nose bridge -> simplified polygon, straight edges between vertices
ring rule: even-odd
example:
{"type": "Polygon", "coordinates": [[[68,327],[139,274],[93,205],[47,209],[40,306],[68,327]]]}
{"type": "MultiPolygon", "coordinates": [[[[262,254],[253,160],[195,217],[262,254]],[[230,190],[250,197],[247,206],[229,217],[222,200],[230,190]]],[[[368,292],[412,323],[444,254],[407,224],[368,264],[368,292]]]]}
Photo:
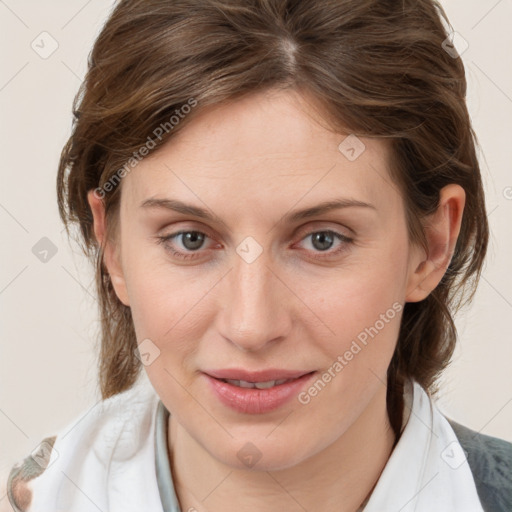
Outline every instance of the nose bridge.
{"type": "Polygon", "coordinates": [[[248,247],[241,244],[237,249],[237,253],[234,258],[233,269],[227,284],[228,288],[226,295],[227,299],[223,309],[222,335],[243,350],[255,351],[260,349],[270,342],[286,334],[288,323],[286,319],[287,313],[284,309],[284,304],[279,299],[279,295],[283,292],[279,288],[280,284],[269,267],[271,262],[265,251],[255,256],[254,252],[255,248],[249,245],[249,251],[243,252],[248,247]]]}

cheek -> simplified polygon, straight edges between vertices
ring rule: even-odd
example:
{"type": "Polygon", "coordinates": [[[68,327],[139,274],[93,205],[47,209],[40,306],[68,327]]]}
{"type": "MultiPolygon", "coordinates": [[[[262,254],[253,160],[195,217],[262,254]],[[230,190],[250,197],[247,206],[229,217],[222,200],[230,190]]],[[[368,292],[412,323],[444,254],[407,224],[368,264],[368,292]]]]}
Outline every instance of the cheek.
{"type": "Polygon", "coordinates": [[[188,326],[201,310],[200,301],[207,294],[209,278],[204,281],[187,279],[182,275],[164,268],[154,267],[150,270],[138,269],[128,273],[130,302],[135,326],[144,337],[152,336],[157,340],[164,340],[169,334],[188,326]]]}
{"type": "Polygon", "coordinates": [[[335,361],[340,355],[344,366],[349,365],[362,377],[361,368],[374,368],[380,374],[386,368],[395,346],[400,326],[402,303],[396,300],[396,295],[384,284],[379,285],[372,280],[345,281],[346,288],[332,293],[334,296],[324,302],[324,306],[317,309],[318,315],[329,328],[330,335],[320,337],[317,330],[313,338],[323,345],[324,352],[328,355],[330,361],[335,361]]]}
{"type": "Polygon", "coordinates": [[[138,341],[148,338],[157,345],[166,359],[175,359],[182,358],[194,351],[201,337],[201,333],[211,320],[211,306],[208,295],[222,276],[220,271],[205,268],[202,272],[171,264],[166,258],[161,248],[146,248],[138,251],[134,248],[130,252],[127,245],[126,255],[123,259],[123,268],[130,301],[132,316],[138,341]]]}
{"type": "Polygon", "coordinates": [[[204,326],[208,324],[208,320],[205,316],[206,301],[203,300],[207,290],[213,286],[215,279],[206,278],[191,280],[182,271],[174,269],[168,264],[155,263],[157,258],[150,260],[147,254],[138,256],[133,252],[131,257],[126,259],[126,267],[125,271],[133,321],[138,343],[143,343],[152,355],[151,361],[145,365],[145,370],[159,396],[165,396],[169,402],[186,404],[190,397],[183,391],[190,388],[194,381],[194,359],[203,335],[204,326]],[[208,286],[209,280],[214,282],[208,286]]]}
{"type": "Polygon", "coordinates": [[[346,355],[346,359],[359,361],[354,366],[376,367],[381,374],[393,352],[398,337],[405,292],[407,254],[399,239],[370,251],[358,261],[354,258],[351,264],[324,278],[313,280],[304,280],[301,296],[308,297],[307,303],[311,304],[314,315],[308,315],[308,337],[315,339],[332,362],[340,355],[346,355]]]}

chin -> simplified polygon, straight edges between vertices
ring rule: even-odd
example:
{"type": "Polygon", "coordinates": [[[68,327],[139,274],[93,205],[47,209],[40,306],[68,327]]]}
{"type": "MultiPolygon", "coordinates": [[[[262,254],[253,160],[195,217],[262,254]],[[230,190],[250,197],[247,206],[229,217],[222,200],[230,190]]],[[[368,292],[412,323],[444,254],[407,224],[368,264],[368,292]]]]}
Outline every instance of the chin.
{"type": "Polygon", "coordinates": [[[253,442],[246,435],[243,442],[240,438],[234,438],[229,446],[216,446],[214,451],[210,451],[211,455],[224,464],[237,470],[260,471],[277,471],[287,469],[296,466],[314,454],[314,449],[309,453],[303,451],[298,452],[297,447],[297,443],[291,443],[283,446],[283,442],[278,439],[271,440],[267,439],[263,436],[259,439],[255,437],[253,442]]]}

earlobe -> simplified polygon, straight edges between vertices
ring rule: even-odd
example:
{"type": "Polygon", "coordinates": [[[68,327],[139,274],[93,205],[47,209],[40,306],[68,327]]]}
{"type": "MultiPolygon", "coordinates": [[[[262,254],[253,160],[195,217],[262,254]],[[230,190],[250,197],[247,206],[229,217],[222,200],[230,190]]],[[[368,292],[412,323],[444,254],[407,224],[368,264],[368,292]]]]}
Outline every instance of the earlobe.
{"type": "Polygon", "coordinates": [[[411,263],[414,269],[408,280],[408,290],[405,298],[405,302],[418,302],[424,300],[437,286],[443,277],[451,261],[461,226],[465,201],[465,190],[457,184],[446,185],[441,191],[438,209],[428,218],[424,228],[428,246],[428,252],[426,256],[423,250],[420,259],[416,251],[411,263]]]}
{"type": "Polygon", "coordinates": [[[117,296],[124,305],[129,306],[129,300],[123,271],[120,259],[118,245],[107,239],[106,221],[104,204],[102,199],[97,195],[95,190],[88,191],[88,200],[93,216],[93,226],[94,232],[98,245],[103,247],[103,258],[113,286],[117,296]]]}

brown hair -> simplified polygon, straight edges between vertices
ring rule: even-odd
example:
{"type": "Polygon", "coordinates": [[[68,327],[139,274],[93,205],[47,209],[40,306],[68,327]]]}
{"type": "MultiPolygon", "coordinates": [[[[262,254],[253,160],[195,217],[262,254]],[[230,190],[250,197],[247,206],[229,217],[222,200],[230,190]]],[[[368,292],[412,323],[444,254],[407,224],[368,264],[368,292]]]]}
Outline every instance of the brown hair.
{"type": "Polygon", "coordinates": [[[121,186],[106,186],[151,138],[157,149],[189,122],[205,107],[269,88],[291,88],[312,94],[324,108],[323,115],[336,130],[361,136],[387,138],[393,153],[388,167],[404,198],[410,241],[425,245],[422,219],[437,209],[440,188],[453,182],[462,186],[467,194],[460,235],[449,267],[439,285],[422,302],[405,304],[397,346],[388,371],[388,411],[395,432],[401,428],[401,393],[405,379],[413,376],[425,389],[436,392],[435,380],[450,360],[457,337],[452,315],[473,298],[487,248],[488,229],[483,188],[475,149],[476,141],[465,102],[466,82],[462,60],[444,50],[443,43],[451,27],[441,6],[435,0],[330,0],[314,1],[280,0],[120,0],[104,26],[90,54],[88,73],[75,100],[73,132],[61,155],[57,183],[59,212],[68,230],[71,223],[78,225],[83,248],[96,264],[101,320],[100,386],[104,399],[132,386],[142,366],[135,354],[137,344],[130,310],[117,299],[103,261],[103,251],[95,239],[87,191],[101,187],[106,210],[108,236],[114,236],[121,186]],[[193,99],[199,106],[157,138],[155,128],[169,125],[169,119],[193,99]]]}

